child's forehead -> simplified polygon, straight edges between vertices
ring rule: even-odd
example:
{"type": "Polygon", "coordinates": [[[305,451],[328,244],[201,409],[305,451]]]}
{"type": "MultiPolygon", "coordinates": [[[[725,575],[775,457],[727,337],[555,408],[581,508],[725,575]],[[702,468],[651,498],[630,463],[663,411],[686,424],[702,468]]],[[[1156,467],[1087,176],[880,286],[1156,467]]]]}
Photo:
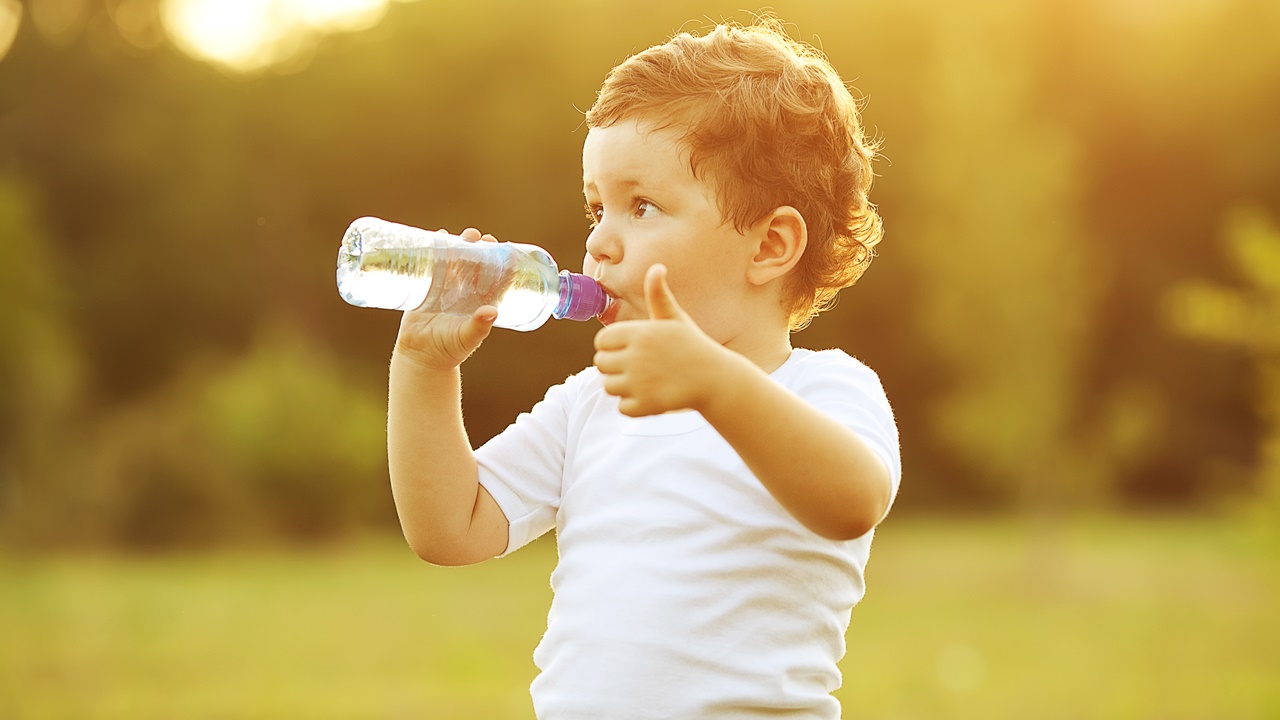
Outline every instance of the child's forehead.
{"type": "Polygon", "coordinates": [[[604,184],[621,189],[625,189],[677,180],[695,180],[688,162],[688,153],[674,130],[646,128],[632,121],[624,121],[609,126],[591,128],[583,147],[583,169],[584,187],[589,189],[604,184]]]}

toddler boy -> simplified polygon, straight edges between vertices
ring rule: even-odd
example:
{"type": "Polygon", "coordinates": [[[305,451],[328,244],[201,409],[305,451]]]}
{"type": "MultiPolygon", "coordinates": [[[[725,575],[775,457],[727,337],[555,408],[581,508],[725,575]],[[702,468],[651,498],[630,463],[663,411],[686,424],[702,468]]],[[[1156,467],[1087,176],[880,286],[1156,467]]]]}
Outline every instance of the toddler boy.
{"type": "MultiPolygon", "coordinates": [[[[472,451],[461,416],[459,366],[489,333],[497,309],[483,306],[468,318],[405,312],[391,365],[388,439],[393,494],[407,541],[424,560],[445,565],[473,563],[511,552],[555,528],[559,553],[547,630],[533,657],[541,671],[530,689],[540,719],[838,717],[839,670],[851,609],[864,593],[863,573],[875,527],[887,513],[900,479],[898,437],[890,407],[875,372],[839,350],[792,349],[789,332],[801,328],[865,270],[883,231],[869,196],[872,155],[850,93],[820,52],[789,39],[773,20],[751,27],[719,26],[702,37],[684,33],[613,68],[588,114],[582,173],[590,230],[583,266],[614,298],[595,341],[593,365],[549,390],[544,399],[480,449],[472,451]]],[[[468,228],[468,240],[493,241],[468,228]]]]}

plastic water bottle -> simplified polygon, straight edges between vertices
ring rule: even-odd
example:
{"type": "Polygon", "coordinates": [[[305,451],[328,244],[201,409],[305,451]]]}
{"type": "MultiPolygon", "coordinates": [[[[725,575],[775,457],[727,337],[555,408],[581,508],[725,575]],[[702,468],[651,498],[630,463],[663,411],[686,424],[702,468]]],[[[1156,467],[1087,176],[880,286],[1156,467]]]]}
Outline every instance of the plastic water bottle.
{"type": "Polygon", "coordinates": [[[532,245],[513,243],[473,242],[442,232],[432,232],[367,216],[352,223],[346,231],[337,259],[337,288],[343,299],[354,306],[469,315],[484,304],[498,308],[495,326],[524,331],[540,328],[549,317],[584,321],[601,315],[612,301],[592,277],[566,271],[558,272],[556,262],[546,250],[532,245]]]}

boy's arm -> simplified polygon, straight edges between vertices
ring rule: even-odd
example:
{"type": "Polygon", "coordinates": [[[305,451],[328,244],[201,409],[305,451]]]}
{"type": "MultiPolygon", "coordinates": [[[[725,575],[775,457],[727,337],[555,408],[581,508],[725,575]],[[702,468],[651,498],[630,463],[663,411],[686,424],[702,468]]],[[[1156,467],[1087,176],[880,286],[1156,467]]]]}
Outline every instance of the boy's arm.
{"type": "Polygon", "coordinates": [[[705,335],[676,303],[663,279],[645,283],[654,322],[629,323],[608,328],[597,335],[596,365],[605,377],[605,390],[620,397],[619,410],[628,415],[647,415],[682,409],[698,410],[734,449],[780,504],[809,529],[826,538],[844,540],[861,536],[874,527],[887,510],[892,494],[892,478],[883,461],[852,431],[777,383],[748,359],[724,347],[705,335]]]}
{"type": "MultiPolygon", "coordinates": [[[[497,313],[495,308],[486,305],[467,318],[412,311],[404,313],[390,367],[388,410],[388,460],[393,496],[404,535],[412,549],[425,561],[441,565],[464,565],[501,555],[507,546],[508,525],[506,517],[489,493],[480,485],[478,467],[462,420],[459,366],[487,337],[497,313]]],[[[482,236],[470,228],[461,235],[475,241],[482,236]]]]}
{"type": "Polygon", "coordinates": [[[726,440],[782,506],[813,532],[830,539],[845,540],[859,537],[875,527],[888,509],[893,486],[888,468],[855,433],[781,386],[746,358],[721,348],[727,355],[712,374],[706,399],[696,408],[726,440]]]}
{"type": "Polygon", "coordinates": [[[398,350],[392,356],[389,383],[388,424],[388,458],[393,497],[404,535],[411,548],[422,559],[437,565],[465,565],[500,556],[507,546],[508,520],[492,497],[479,483],[477,465],[462,421],[460,397],[460,375],[457,367],[442,371],[420,363],[398,350]]]}

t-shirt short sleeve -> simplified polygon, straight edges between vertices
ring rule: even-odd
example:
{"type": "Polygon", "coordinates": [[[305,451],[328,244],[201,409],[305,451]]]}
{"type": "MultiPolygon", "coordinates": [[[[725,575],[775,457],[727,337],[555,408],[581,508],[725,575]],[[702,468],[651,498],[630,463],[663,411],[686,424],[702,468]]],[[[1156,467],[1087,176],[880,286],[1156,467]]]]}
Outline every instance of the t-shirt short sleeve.
{"type": "Polygon", "coordinates": [[[508,545],[503,555],[509,554],[554,528],[563,479],[569,421],[579,387],[578,375],[548,390],[544,398],[528,412],[520,414],[511,425],[476,450],[480,484],[489,492],[507,517],[510,527],[508,545]]]}
{"type": "Polygon", "coordinates": [[[797,369],[797,376],[786,384],[809,403],[853,431],[886,466],[892,483],[889,507],[896,497],[901,478],[901,463],[898,431],[886,393],[876,373],[864,364],[838,349],[812,353],[797,369]]]}

